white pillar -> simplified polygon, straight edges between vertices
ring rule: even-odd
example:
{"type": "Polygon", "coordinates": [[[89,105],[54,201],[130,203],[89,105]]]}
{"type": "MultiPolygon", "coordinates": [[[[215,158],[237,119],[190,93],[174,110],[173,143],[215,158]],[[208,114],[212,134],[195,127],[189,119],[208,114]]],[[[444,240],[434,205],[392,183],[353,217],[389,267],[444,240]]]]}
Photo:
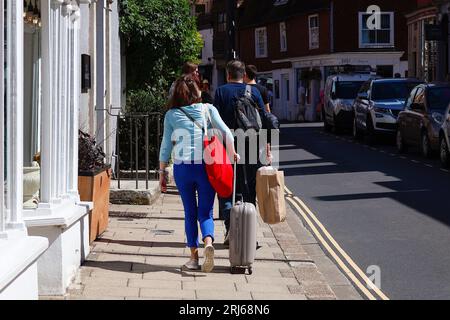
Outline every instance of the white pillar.
{"type": "Polygon", "coordinates": [[[97,26],[96,35],[96,75],[97,79],[96,84],[97,88],[96,89],[97,94],[96,105],[97,112],[96,113],[97,117],[96,130],[96,142],[104,148],[105,132],[105,111],[102,110],[105,109],[105,36],[105,7],[104,0],[97,1],[96,22],[97,26]]]}
{"type": "Polygon", "coordinates": [[[54,67],[51,63],[54,52],[52,39],[53,33],[53,26],[52,22],[54,14],[50,4],[50,0],[41,0],[41,9],[42,27],[41,31],[42,39],[42,69],[41,67],[42,95],[41,134],[41,200],[40,206],[50,204],[53,193],[53,186],[50,180],[52,169],[52,164],[51,157],[53,146],[51,142],[51,136],[53,135],[52,124],[53,103],[54,89],[52,85],[54,74],[54,67]]]}
{"type": "Polygon", "coordinates": [[[60,64],[62,77],[61,82],[61,100],[59,118],[59,125],[58,144],[60,148],[58,156],[59,156],[58,165],[59,163],[58,178],[58,197],[65,197],[67,191],[66,187],[67,171],[66,173],[67,163],[67,153],[66,134],[68,131],[66,118],[67,114],[69,94],[68,90],[69,86],[70,77],[68,53],[69,31],[69,15],[71,11],[69,2],[66,0],[61,9],[61,15],[62,27],[60,28],[61,32],[61,59],[60,64]]]}
{"type": "Polygon", "coordinates": [[[53,150],[51,152],[51,172],[49,176],[51,178],[52,188],[52,192],[51,203],[58,203],[58,171],[59,167],[58,162],[58,154],[60,150],[57,137],[59,135],[58,131],[59,127],[59,114],[61,86],[61,82],[62,78],[60,70],[61,52],[60,43],[60,7],[61,3],[57,1],[54,1],[53,10],[53,20],[49,23],[53,24],[53,55],[49,65],[54,71],[54,76],[51,84],[54,89],[53,94],[51,123],[52,129],[52,135],[48,138],[51,142],[53,146],[53,150]]]}
{"type": "Polygon", "coordinates": [[[79,108],[81,89],[81,78],[80,47],[79,21],[80,9],[78,6],[72,14],[73,24],[72,37],[73,35],[73,46],[72,51],[73,57],[72,64],[73,72],[72,93],[73,95],[71,101],[69,119],[70,123],[69,146],[69,177],[68,186],[69,194],[77,201],[79,201],[78,184],[78,140],[79,118],[79,108]]]}
{"type": "MultiPolygon", "coordinates": [[[[4,201],[4,146],[4,99],[2,98],[0,100],[0,238],[5,235],[6,227],[5,229],[6,215],[4,201]]],[[[4,43],[4,2],[0,0],[0,44],[4,43]]],[[[4,78],[4,46],[2,45],[0,48],[0,79],[5,79],[4,78]]],[[[0,97],[5,97],[4,96],[4,81],[2,80],[0,83],[0,97]]]]}
{"type": "Polygon", "coordinates": [[[24,226],[22,218],[23,192],[23,150],[22,146],[23,140],[23,69],[24,47],[23,8],[23,2],[10,0],[7,3],[8,22],[12,22],[8,26],[7,46],[8,50],[8,57],[7,62],[8,66],[7,83],[7,120],[9,124],[7,129],[8,133],[7,154],[8,190],[8,202],[9,219],[7,219],[7,228],[13,229],[24,230],[24,226]]]}

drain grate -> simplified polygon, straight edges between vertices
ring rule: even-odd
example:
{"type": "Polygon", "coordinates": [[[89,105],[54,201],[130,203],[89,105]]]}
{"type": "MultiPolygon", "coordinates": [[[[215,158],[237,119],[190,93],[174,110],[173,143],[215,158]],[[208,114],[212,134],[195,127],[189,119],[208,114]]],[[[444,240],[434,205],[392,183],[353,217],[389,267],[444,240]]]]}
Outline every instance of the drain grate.
{"type": "Polygon", "coordinates": [[[151,230],[151,233],[154,233],[156,235],[170,235],[174,234],[174,230],[151,230]]]}
{"type": "Polygon", "coordinates": [[[125,212],[113,211],[109,213],[110,218],[111,217],[128,218],[146,218],[148,217],[148,213],[144,212],[125,212]]]}

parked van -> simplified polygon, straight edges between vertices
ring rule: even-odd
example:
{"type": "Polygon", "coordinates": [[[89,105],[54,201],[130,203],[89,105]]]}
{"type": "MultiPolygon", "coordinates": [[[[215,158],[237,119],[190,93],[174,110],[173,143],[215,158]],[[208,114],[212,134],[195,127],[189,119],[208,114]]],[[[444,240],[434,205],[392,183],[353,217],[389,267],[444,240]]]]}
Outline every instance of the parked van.
{"type": "Polygon", "coordinates": [[[325,130],[329,131],[334,127],[335,131],[339,131],[341,129],[351,129],[353,126],[353,118],[354,114],[353,109],[353,103],[362,85],[367,81],[376,76],[369,74],[340,74],[329,76],[326,82],[324,97],[324,106],[322,112],[322,116],[325,126],[325,130]]]}

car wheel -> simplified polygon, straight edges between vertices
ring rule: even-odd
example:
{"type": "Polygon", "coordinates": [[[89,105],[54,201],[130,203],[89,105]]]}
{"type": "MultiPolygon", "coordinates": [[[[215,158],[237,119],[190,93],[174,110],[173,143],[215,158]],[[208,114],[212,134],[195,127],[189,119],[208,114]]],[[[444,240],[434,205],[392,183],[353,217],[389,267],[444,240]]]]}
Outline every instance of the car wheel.
{"type": "Polygon", "coordinates": [[[366,143],[370,145],[374,144],[376,140],[376,135],[372,120],[372,118],[370,117],[368,117],[366,125],[366,136],[365,134],[366,143]]]}
{"type": "Polygon", "coordinates": [[[402,134],[400,130],[397,131],[396,142],[397,148],[399,153],[406,153],[407,151],[407,146],[405,142],[402,134]]]}
{"type": "Polygon", "coordinates": [[[362,135],[360,130],[357,125],[357,121],[356,116],[355,114],[353,121],[353,135],[354,139],[358,140],[360,139],[362,135]]]}
{"type": "Polygon", "coordinates": [[[423,132],[421,142],[422,140],[421,147],[422,153],[424,157],[429,158],[431,157],[432,152],[431,148],[430,141],[426,132],[423,132]]]}
{"type": "Polygon", "coordinates": [[[324,123],[324,129],[326,132],[330,132],[331,130],[331,125],[329,124],[328,123],[325,111],[324,109],[322,112],[322,115],[324,123]]]}
{"type": "Polygon", "coordinates": [[[446,141],[445,138],[443,138],[441,139],[440,148],[440,158],[442,166],[446,168],[450,167],[450,151],[446,141]]]}

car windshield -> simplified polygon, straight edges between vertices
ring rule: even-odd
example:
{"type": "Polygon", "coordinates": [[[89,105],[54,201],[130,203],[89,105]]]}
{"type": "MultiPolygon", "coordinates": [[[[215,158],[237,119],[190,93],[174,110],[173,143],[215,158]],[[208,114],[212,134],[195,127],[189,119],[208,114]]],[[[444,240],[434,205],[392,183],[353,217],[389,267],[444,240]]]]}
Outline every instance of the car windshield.
{"type": "Polygon", "coordinates": [[[429,109],[432,109],[445,111],[445,110],[448,106],[450,102],[450,87],[442,87],[438,88],[429,88],[427,96],[429,109]]]}
{"type": "Polygon", "coordinates": [[[420,84],[415,82],[383,82],[379,83],[374,83],[372,90],[372,100],[388,100],[397,99],[404,100],[408,98],[413,88],[420,84]]]}
{"type": "Polygon", "coordinates": [[[336,98],[341,99],[355,99],[361,87],[364,83],[365,82],[359,81],[341,81],[336,83],[336,98]]]}

